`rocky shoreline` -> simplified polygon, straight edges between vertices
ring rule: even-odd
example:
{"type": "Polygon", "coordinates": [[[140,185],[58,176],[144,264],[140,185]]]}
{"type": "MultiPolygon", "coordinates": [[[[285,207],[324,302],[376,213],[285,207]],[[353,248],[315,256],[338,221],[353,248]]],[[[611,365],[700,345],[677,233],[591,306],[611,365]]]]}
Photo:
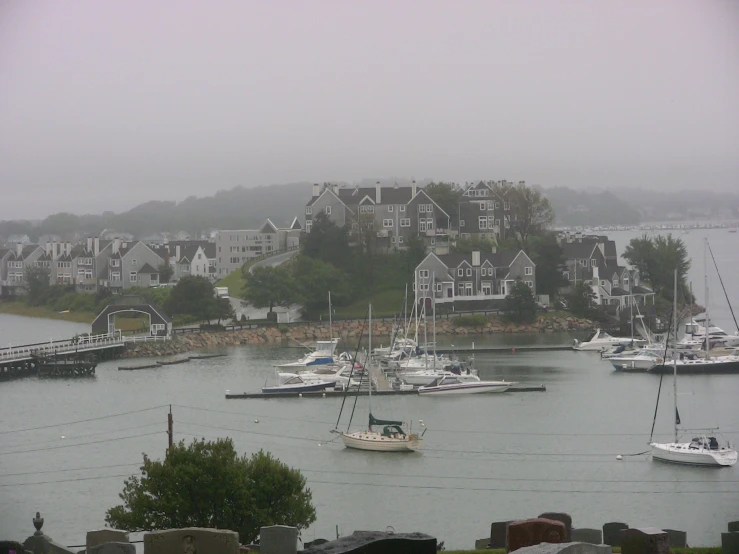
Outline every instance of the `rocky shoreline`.
{"type": "MultiPolygon", "coordinates": [[[[174,355],[200,349],[240,345],[275,344],[288,341],[307,342],[339,336],[351,339],[359,337],[362,332],[363,321],[344,321],[334,323],[330,332],[328,323],[298,323],[291,325],[265,326],[252,329],[243,329],[231,331],[216,331],[176,335],[166,342],[137,343],[129,343],[123,357],[128,358],[162,356],[174,355]]],[[[589,320],[569,316],[557,317],[540,316],[533,324],[515,324],[506,322],[495,316],[488,316],[486,324],[477,326],[463,326],[456,323],[456,318],[436,320],[436,335],[476,335],[510,333],[543,333],[584,331],[593,329],[593,323],[589,320]]],[[[392,322],[373,322],[373,336],[388,337],[392,334],[392,322]]],[[[415,334],[415,327],[411,327],[411,334],[415,334]]],[[[423,327],[421,323],[419,331],[423,334],[423,327]]],[[[431,332],[430,324],[427,332],[431,332]]]]}

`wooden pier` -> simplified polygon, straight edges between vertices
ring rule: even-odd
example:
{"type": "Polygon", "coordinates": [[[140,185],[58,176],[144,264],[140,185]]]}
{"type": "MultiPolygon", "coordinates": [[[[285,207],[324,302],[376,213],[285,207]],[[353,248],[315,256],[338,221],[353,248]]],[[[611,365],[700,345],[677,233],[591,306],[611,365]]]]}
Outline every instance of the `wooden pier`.
{"type": "MultiPolygon", "coordinates": [[[[330,390],[325,391],[296,393],[298,392],[262,393],[226,393],[225,399],[256,399],[279,398],[338,398],[345,395],[350,396],[367,396],[369,391],[363,390],[338,391],[330,390]]],[[[372,396],[418,395],[418,390],[379,390],[373,389],[372,396]]],[[[545,392],[546,388],[544,385],[520,386],[510,388],[505,392],[545,392]]],[[[505,393],[493,393],[487,395],[483,394],[474,396],[494,396],[505,393]]]]}

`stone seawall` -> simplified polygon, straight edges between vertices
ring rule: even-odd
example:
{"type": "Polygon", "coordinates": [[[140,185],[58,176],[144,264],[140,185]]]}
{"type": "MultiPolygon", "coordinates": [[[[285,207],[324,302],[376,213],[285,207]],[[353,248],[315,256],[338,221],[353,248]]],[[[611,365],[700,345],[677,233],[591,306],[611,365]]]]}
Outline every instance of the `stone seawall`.
{"type": "MultiPolygon", "coordinates": [[[[229,331],[195,333],[175,336],[167,342],[133,343],[128,345],[124,357],[144,357],[173,355],[199,349],[246,344],[274,344],[286,341],[310,342],[319,339],[328,339],[331,334],[335,337],[340,336],[350,339],[357,339],[362,333],[362,321],[342,321],[333,324],[333,332],[329,333],[329,325],[325,323],[305,323],[229,331]]],[[[519,325],[505,322],[494,316],[489,316],[485,325],[475,326],[463,326],[456,324],[456,318],[436,320],[436,335],[468,335],[535,332],[546,333],[591,330],[594,324],[589,320],[572,317],[539,317],[535,323],[519,325]]],[[[388,337],[392,334],[392,322],[373,322],[373,336],[388,337]]],[[[415,334],[416,329],[412,325],[410,335],[415,334]]],[[[426,332],[431,333],[432,327],[430,323],[426,332]]],[[[423,334],[423,323],[418,327],[423,334]]]]}

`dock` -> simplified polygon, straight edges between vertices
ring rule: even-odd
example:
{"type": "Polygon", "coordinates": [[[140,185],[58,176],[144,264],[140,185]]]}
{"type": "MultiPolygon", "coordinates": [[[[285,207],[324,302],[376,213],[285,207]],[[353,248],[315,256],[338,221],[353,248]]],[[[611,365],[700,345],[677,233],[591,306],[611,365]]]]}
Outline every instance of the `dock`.
{"type": "MultiPolygon", "coordinates": [[[[225,399],[256,399],[279,398],[338,398],[345,395],[350,396],[368,396],[368,391],[364,390],[356,391],[358,390],[340,391],[329,390],[321,392],[305,392],[301,393],[293,392],[267,393],[226,393],[225,399]]],[[[418,395],[418,390],[401,390],[387,389],[385,390],[373,390],[373,396],[387,396],[418,395]]],[[[546,392],[546,388],[544,385],[522,386],[510,388],[505,392],[546,392]]],[[[487,396],[493,396],[506,393],[494,393],[487,396]]],[[[476,396],[486,396],[484,394],[476,396]]]]}
{"type": "Polygon", "coordinates": [[[572,350],[572,345],[549,345],[517,346],[478,347],[454,348],[436,348],[436,354],[463,354],[486,353],[500,353],[523,352],[536,352],[565,351],[572,350]]]}

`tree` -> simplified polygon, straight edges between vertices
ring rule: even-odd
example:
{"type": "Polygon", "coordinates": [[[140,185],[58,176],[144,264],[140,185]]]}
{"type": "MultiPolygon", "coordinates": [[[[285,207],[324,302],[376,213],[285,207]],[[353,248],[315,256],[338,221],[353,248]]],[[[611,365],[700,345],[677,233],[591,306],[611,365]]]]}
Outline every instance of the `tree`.
{"type": "Polygon", "coordinates": [[[491,252],[493,248],[497,246],[495,241],[474,235],[468,238],[457,238],[456,243],[453,247],[453,251],[458,253],[469,254],[474,251],[487,252],[491,252]]]}
{"type": "Polygon", "coordinates": [[[152,460],[144,454],[140,477],[132,476],[124,482],[124,489],[119,495],[123,503],[108,510],[105,519],[107,524],[113,527],[130,531],[146,531],[173,528],[202,527],[228,529],[238,532],[241,543],[251,543],[256,539],[262,526],[278,524],[304,528],[317,520],[311,492],[306,486],[306,480],[301,473],[262,451],[247,457],[238,457],[231,438],[213,441],[197,440],[188,445],[182,441],[172,447],[164,461],[152,460]]]}
{"type": "Polygon", "coordinates": [[[678,291],[680,295],[688,300],[692,300],[686,280],[691,262],[685,245],[680,238],[674,239],[672,235],[651,237],[645,235],[631,240],[624,251],[623,258],[638,270],[641,277],[649,283],[656,294],[668,300],[672,300],[672,295],[675,269],[678,274],[678,291]]]}
{"type": "Polygon", "coordinates": [[[347,304],[351,299],[351,288],[349,284],[349,279],[346,273],[325,262],[300,254],[294,268],[299,296],[303,305],[302,312],[308,318],[315,317],[322,310],[328,309],[328,292],[331,292],[332,303],[339,306],[347,304]]]}
{"type": "Polygon", "coordinates": [[[594,303],[596,296],[591,287],[582,281],[575,284],[569,297],[569,308],[572,313],[579,317],[588,317],[592,315],[594,311],[594,303]]]}
{"type": "Polygon", "coordinates": [[[191,275],[182,278],[172,290],[165,304],[165,309],[172,315],[190,315],[202,321],[214,318],[219,313],[213,284],[205,277],[191,275]]]}
{"type": "Polygon", "coordinates": [[[539,293],[553,296],[557,294],[560,288],[568,285],[568,281],[564,277],[564,272],[566,269],[566,259],[563,251],[555,235],[551,233],[547,233],[540,237],[531,237],[530,242],[530,251],[528,253],[536,265],[536,288],[539,293]]]}
{"type": "Polygon", "coordinates": [[[415,234],[408,236],[405,242],[406,249],[403,253],[406,266],[406,273],[412,278],[416,267],[427,257],[427,249],[422,239],[415,234]]]}
{"type": "Polygon", "coordinates": [[[50,273],[48,269],[42,267],[32,266],[27,266],[24,271],[24,278],[26,282],[27,292],[27,301],[30,306],[38,306],[42,305],[46,302],[49,291],[51,287],[50,282],[50,273]]]}
{"type": "Polygon", "coordinates": [[[545,231],[555,220],[555,214],[548,199],[538,190],[528,187],[522,182],[515,186],[496,187],[494,192],[497,196],[507,200],[510,206],[510,216],[509,221],[510,231],[517,240],[519,248],[527,251],[529,244],[529,237],[536,235],[542,235],[545,231]]]}
{"type": "Polygon", "coordinates": [[[244,298],[252,305],[257,308],[263,308],[268,307],[271,313],[275,306],[287,307],[296,302],[297,297],[296,282],[289,269],[283,266],[259,266],[253,268],[249,274],[244,289],[244,298]]]}
{"type": "Polygon", "coordinates": [[[320,213],[314,217],[310,233],[305,234],[301,241],[302,253],[309,257],[329,263],[337,267],[346,268],[350,258],[350,251],[347,227],[339,227],[329,219],[325,213],[320,213]]]}
{"type": "Polygon", "coordinates": [[[158,267],[159,279],[161,283],[168,283],[172,277],[174,273],[174,271],[167,261],[166,261],[158,267]]]}
{"type": "Polygon", "coordinates": [[[536,303],[531,288],[522,281],[517,280],[509,294],[505,297],[503,311],[506,319],[518,323],[525,323],[534,321],[536,317],[536,303]]]}
{"type": "Polygon", "coordinates": [[[458,204],[461,197],[461,192],[456,190],[453,184],[441,182],[431,182],[424,188],[424,192],[450,216],[452,225],[456,227],[459,220],[458,204]]]}

